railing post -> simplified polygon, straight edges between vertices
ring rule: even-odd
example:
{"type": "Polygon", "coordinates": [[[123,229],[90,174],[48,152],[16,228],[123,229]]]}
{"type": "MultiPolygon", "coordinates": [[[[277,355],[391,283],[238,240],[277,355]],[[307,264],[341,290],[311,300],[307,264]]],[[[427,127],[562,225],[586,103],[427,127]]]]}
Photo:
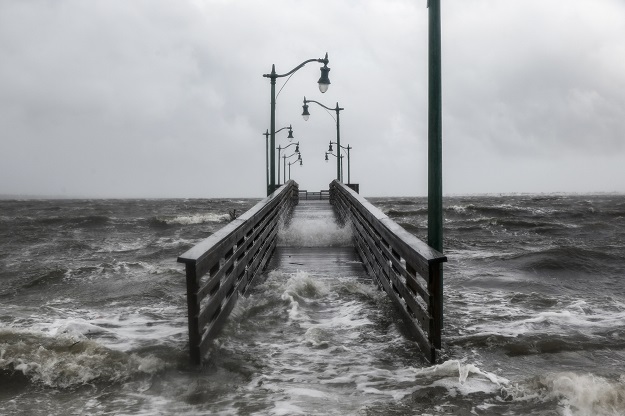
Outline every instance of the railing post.
{"type": "Polygon", "coordinates": [[[271,197],[265,199],[230,223],[178,257],[178,262],[185,263],[186,274],[190,363],[200,365],[210,342],[219,332],[235,304],[239,293],[244,293],[257,276],[261,274],[276,244],[278,223],[298,200],[298,186],[293,180],[271,197]]]}
{"type": "Polygon", "coordinates": [[[186,271],[188,318],[189,341],[190,355],[190,360],[192,365],[197,365],[201,364],[200,339],[199,328],[199,308],[197,298],[197,293],[199,289],[196,271],[196,264],[194,263],[186,263],[185,267],[186,271]]]}
{"type": "Polygon", "coordinates": [[[443,304],[442,262],[447,261],[446,257],[408,232],[346,185],[334,180],[330,186],[330,194],[339,218],[351,222],[357,250],[368,272],[402,312],[422,351],[431,362],[435,362],[438,349],[442,348],[443,304]]]}
{"type": "Polygon", "coordinates": [[[430,325],[429,331],[431,343],[435,348],[440,349],[442,346],[441,336],[443,323],[443,295],[442,264],[440,263],[430,264],[429,271],[429,275],[428,290],[430,294],[430,314],[432,318],[430,325]]]}

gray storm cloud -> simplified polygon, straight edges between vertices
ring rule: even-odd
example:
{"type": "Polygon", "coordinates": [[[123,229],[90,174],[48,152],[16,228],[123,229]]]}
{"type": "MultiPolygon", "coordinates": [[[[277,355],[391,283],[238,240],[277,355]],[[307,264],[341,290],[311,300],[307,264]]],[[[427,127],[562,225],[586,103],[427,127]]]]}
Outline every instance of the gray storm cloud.
{"type": "MultiPolygon", "coordinates": [[[[292,125],[303,150],[304,166],[291,169],[293,176],[306,190],[326,189],[336,170],[322,159],[329,141],[336,137],[335,121],[319,107],[312,108],[309,122],[300,117],[303,95],[333,107],[337,101],[345,110],[341,115],[341,141],[352,146],[351,174],[365,195],[421,195],[427,193],[427,3],[404,0],[353,2],[322,1],[311,4],[278,0],[270,7],[256,1],[89,1],[58,1],[0,2],[0,194],[106,197],[178,197],[263,196],[265,176],[264,132],[269,124],[269,82],[261,76],[275,64],[278,72],[286,72],[304,60],[330,55],[332,87],[323,95],[317,91],[318,65],[310,64],[291,77],[278,98],[277,124],[292,125]]],[[[443,2],[444,190],[448,193],[625,191],[624,146],[625,117],[625,4],[619,1],[552,0],[548,1],[451,0],[443,2]]],[[[286,144],[286,136],[278,136],[278,143],[286,144]]]]}

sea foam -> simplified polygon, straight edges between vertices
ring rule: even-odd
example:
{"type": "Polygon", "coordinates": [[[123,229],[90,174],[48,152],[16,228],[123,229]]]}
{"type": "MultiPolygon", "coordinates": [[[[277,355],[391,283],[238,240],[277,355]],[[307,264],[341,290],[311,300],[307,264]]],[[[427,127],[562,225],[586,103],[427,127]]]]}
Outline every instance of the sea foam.
{"type": "Polygon", "coordinates": [[[352,239],[352,234],[349,226],[340,227],[324,218],[302,218],[294,219],[288,227],[282,227],[279,232],[278,237],[278,245],[292,247],[332,247],[347,246],[351,245],[352,239]]]}
{"type": "Polygon", "coordinates": [[[122,382],[137,374],[153,374],[166,367],[166,363],[153,356],[141,357],[135,354],[129,354],[109,349],[95,342],[86,339],[78,341],[66,336],[52,337],[32,331],[26,331],[10,329],[0,329],[0,370],[19,371],[36,383],[55,388],[69,388],[98,381],[107,382],[122,382]]]}

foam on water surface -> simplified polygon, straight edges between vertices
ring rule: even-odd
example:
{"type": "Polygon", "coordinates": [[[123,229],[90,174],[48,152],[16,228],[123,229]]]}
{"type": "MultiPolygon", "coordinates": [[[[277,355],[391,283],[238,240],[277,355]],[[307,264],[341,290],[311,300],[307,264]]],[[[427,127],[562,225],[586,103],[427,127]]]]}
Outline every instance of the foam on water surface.
{"type": "Polygon", "coordinates": [[[71,337],[57,336],[48,336],[40,332],[22,330],[0,329],[0,370],[18,371],[36,383],[55,388],[68,388],[96,382],[121,382],[130,378],[135,374],[154,374],[167,366],[166,362],[154,356],[140,356],[106,348],[96,342],[86,339],[78,341],[71,337]]]}
{"type": "Polygon", "coordinates": [[[189,225],[209,223],[226,223],[232,219],[228,213],[197,213],[190,215],[184,215],[172,217],[166,217],[158,218],[158,220],[163,222],[169,225],[189,225]]]}
{"type": "Polygon", "coordinates": [[[287,227],[284,226],[280,228],[278,236],[278,245],[290,247],[329,247],[350,246],[352,243],[352,234],[349,226],[340,227],[333,221],[324,216],[309,213],[306,217],[295,217],[287,227]]]}

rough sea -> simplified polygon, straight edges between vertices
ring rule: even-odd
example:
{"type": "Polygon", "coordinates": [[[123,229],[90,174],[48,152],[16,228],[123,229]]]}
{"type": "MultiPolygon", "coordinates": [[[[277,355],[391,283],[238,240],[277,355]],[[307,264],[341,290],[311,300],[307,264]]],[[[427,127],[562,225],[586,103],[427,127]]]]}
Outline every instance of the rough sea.
{"type": "MultiPolygon", "coordinates": [[[[198,369],[188,365],[184,266],[176,262],[176,257],[226,224],[232,209],[242,214],[258,200],[209,199],[173,200],[0,200],[0,415],[585,415],[625,415],[625,195],[555,195],[445,197],[445,253],[450,261],[444,265],[445,314],[442,357],[435,366],[425,362],[389,300],[363,272],[349,275],[268,269],[248,297],[238,303],[218,339],[212,344],[206,365],[198,369]]],[[[326,221],[313,218],[294,222],[279,234],[280,244],[347,246],[351,240],[349,227],[338,230],[326,221]]],[[[417,237],[426,239],[427,210],[425,198],[370,198],[371,202],[417,237]]]]}

